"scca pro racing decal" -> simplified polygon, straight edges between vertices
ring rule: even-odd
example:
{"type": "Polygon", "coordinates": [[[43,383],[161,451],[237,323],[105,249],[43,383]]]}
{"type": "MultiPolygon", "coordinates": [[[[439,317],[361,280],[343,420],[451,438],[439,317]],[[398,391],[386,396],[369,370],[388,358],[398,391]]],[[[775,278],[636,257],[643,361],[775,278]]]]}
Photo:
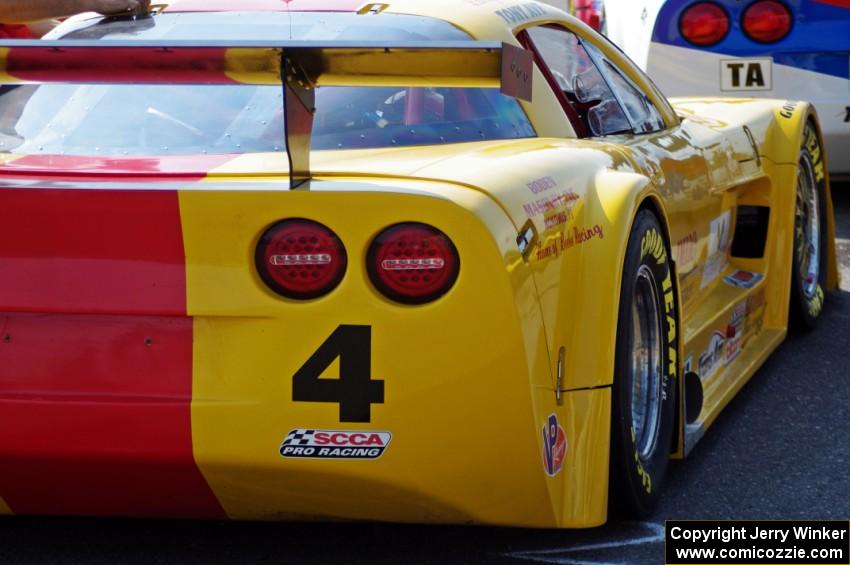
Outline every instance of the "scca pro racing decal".
{"type": "Polygon", "coordinates": [[[392,436],[389,432],[329,430],[295,429],[288,433],[280,448],[280,455],[287,458],[351,459],[376,459],[381,456],[389,444],[392,436]]]}
{"type": "Polygon", "coordinates": [[[553,477],[559,473],[563,465],[567,449],[567,444],[564,430],[560,425],[556,416],[553,412],[548,418],[548,422],[543,428],[543,454],[544,468],[547,474],[553,477]]]}

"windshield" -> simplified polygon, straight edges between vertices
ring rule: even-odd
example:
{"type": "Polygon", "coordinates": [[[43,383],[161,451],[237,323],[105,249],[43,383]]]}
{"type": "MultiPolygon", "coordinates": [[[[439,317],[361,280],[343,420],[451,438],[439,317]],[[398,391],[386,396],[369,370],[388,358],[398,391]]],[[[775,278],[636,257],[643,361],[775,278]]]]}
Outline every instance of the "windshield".
{"type": "MultiPolygon", "coordinates": [[[[27,154],[105,155],[180,155],[210,153],[230,154],[284,151],[282,86],[238,85],[75,85],[50,84],[37,86],[0,86],[0,152],[27,154]]],[[[322,87],[317,90],[312,149],[350,149],[437,144],[535,136],[533,129],[518,102],[495,89],[367,87],[322,87]]],[[[130,38],[153,39],[265,39],[342,40],[467,40],[471,37],[446,22],[423,17],[398,15],[361,16],[347,13],[263,13],[187,13],[165,14],[133,21],[101,21],[69,24],[57,38],[123,40],[130,38]]]]}

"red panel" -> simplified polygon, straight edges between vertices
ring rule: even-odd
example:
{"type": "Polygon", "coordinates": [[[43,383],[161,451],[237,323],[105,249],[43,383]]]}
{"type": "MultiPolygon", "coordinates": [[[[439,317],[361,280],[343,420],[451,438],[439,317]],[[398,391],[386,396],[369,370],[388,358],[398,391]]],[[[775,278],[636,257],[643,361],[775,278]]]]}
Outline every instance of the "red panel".
{"type": "Polygon", "coordinates": [[[41,312],[186,315],[186,294],[183,244],[177,191],[70,190],[33,189],[0,189],[0,297],[0,312],[41,312]]]}
{"type": "Polygon", "coordinates": [[[160,180],[199,180],[205,177],[209,171],[226,163],[240,156],[233,154],[219,154],[215,155],[204,155],[133,157],[76,156],[68,155],[33,155],[17,158],[5,163],[0,163],[0,174],[24,174],[31,176],[36,173],[41,177],[57,180],[56,177],[77,180],[111,180],[111,177],[121,177],[121,180],[135,180],[127,177],[145,177],[156,176],[160,180]]]}
{"type": "Polygon", "coordinates": [[[225,74],[225,48],[185,48],[163,49],[111,47],[107,49],[99,48],[84,48],[62,49],[26,47],[9,49],[5,71],[14,77],[35,82],[116,83],[195,84],[199,83],[218,84],[238,84],[225,74]]]}
{"type": "Polygon", "coordinates": [[[0,315],[0,495],[15,513],[200,517],[225,517],[221,507],[194,462],[191,436],[192,320],[188,318],[39,315],[0,315]]]}

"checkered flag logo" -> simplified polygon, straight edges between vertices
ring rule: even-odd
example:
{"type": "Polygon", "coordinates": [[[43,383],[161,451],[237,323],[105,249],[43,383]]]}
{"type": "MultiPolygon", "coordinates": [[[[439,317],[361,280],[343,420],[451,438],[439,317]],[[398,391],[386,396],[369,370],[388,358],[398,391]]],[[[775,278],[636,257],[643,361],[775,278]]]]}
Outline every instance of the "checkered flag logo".
{"type": "Polygon", "coordinates": [[[287,447],[288,445],[299,446],[310,445],[315,430],[301,429],[295,429],[288,433],[282,445],[287,447]]]}
{"type": "Polygon", "coordinates": [[[298,428],[292,430],[286,434],[279,450],[281,456],[287,458],[346,459],[376,459],[381,456],[391,440],[392,434],[388,431],[304,429],[298,428]]]}

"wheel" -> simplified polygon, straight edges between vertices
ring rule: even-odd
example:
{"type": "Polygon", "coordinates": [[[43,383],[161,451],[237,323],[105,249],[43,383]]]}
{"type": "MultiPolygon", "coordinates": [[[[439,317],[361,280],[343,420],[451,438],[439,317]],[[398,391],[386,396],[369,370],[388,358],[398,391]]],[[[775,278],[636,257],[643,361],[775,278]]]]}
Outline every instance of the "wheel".
{"type": "Polygon", "coordinates": [[[667,468],[673,435],[676,411],[677,335],[677,313],[668,251],[660,224],[653,213],[642,209],[635,219],[626,252],[620,297],[612,403],[611,456],[609,507],[616,516],[643,518],[651,513],[657,501],[667,468]]]}
{"type": "Polygon", "coordinates": [[[822,150],[819,138],[813,125],[809,123],[804,130],[803,143],[800,152],[797,180],[793,254],[792,283],[790,302],[790,316],[792,327],[801,330],[807,330],[815,327],[823,309],[825,294],[826,266],[824,261],[826,245],[826,226],[823,221],[826,217],[826,180],[822,157],[822,150]]]}

